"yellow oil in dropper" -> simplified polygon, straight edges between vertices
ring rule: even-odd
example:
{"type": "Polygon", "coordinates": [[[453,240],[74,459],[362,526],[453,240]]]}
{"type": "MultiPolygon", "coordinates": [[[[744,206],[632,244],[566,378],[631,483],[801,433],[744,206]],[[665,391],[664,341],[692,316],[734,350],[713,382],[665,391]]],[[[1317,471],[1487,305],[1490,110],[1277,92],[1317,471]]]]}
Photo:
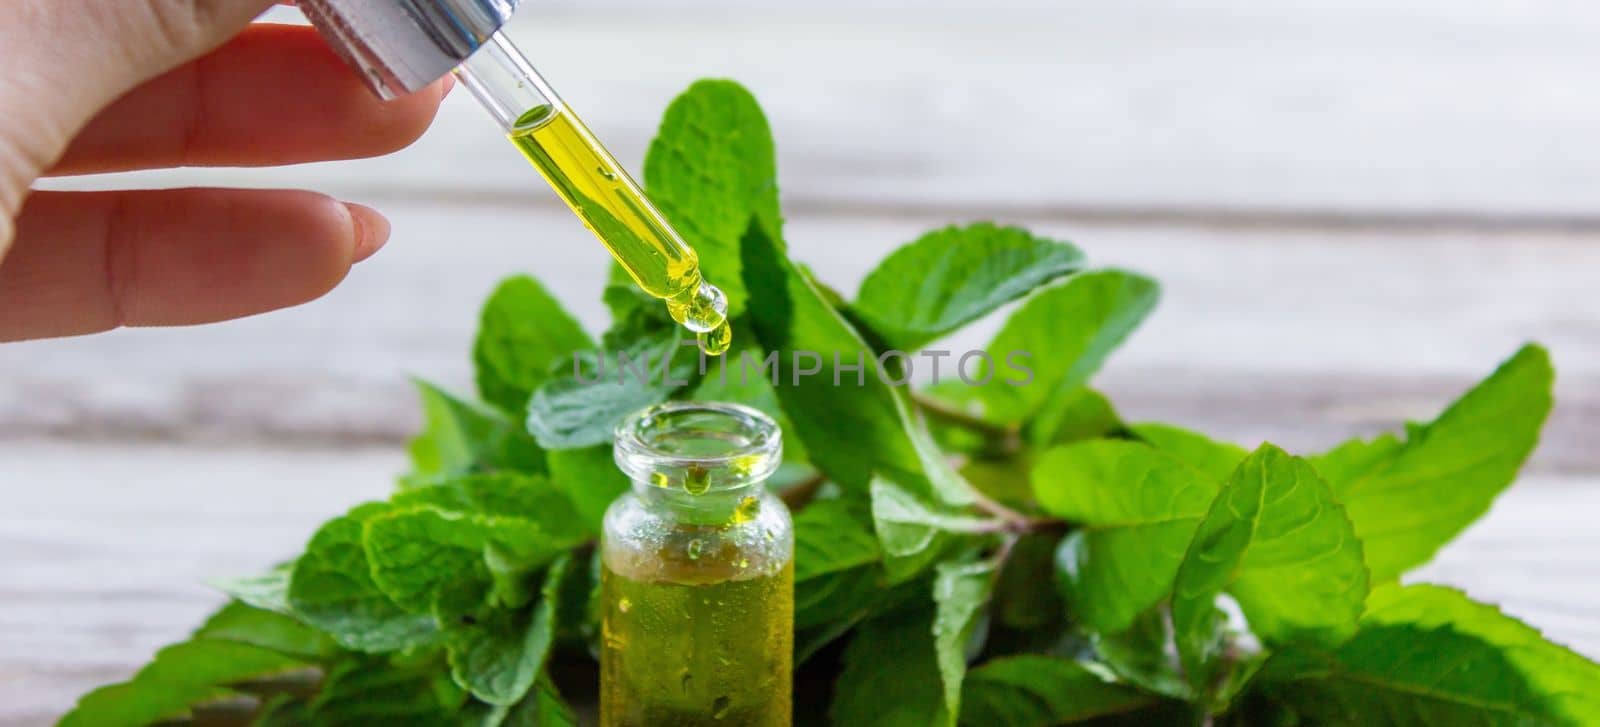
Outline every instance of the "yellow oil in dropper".
{"type": "Polygon", "coordinates": [[[702,276],[697,255],[645,195],[642,189],[544,80],[503,32],[495,32],[454,73],[501,125],[506,134],[644,291],[665,302],[673,319],[696,333],[703,351],[718,356],[731,346],[732,333],[727,321],[727,297],[702,276]]]}
{"type": "Polygon", "coordinates": [[[721,291],[703,280],[696,255],[647,198],[637,184],[570,109],[547,103],[521,114],[508,136],[644,291],[665,301],[673,318],[697,334],[702,349],[713,356],[725,352],[731,343],[731,329],[726,320],[726,300],[721,291]]]}

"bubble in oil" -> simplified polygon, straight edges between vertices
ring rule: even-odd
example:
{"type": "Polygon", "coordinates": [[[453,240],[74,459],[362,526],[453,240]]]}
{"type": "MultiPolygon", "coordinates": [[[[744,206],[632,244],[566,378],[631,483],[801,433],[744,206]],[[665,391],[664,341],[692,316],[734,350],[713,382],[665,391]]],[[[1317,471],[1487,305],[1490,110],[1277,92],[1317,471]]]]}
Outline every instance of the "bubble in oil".
{"type": "Polygon", "coordinates": [[[691,560],[697,560],[700,556],[703,549],[703,542],[697,538],[689,542],[686,549],[686,553],[691,560]]]}
{"type": "Polygon", "coordinates": [[[618,175],[613,171],[603,166],[596,168],[597,172],[600,176],[609,181],[617,181],[618,175]]]}
{"type": "Polygon", "coordinates": [[[719,720],[727,716],[731,703],[730,697],[723,695],[715,698],[712,708],[712,717],[719,720]]]}
{"type": "Polygon", "coordinates": [[[623,597],[618,602],[618,608],[621,613],[627,613],[631,610],[632,604],[630,599],[623,597]]]}
{"type": "Polygon", "coordinates": [[[685,671],[681,678],[681,686],[683,693],[687,695],[691,693],[693,681],[691,673],[685,671]]]}
{"type": "Polygon", "coordinates": [[[653,472],[650,476],[651,483],[655,486],[663,488],[670,487],[671,483],[670,479],[664,472],[653,472]]]}

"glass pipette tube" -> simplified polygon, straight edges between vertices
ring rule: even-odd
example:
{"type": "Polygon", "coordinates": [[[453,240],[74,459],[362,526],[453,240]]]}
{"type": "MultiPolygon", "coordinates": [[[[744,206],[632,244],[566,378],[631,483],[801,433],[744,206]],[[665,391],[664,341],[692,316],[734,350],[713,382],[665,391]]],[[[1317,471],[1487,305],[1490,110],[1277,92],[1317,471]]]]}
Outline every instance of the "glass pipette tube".
{"type": "Polygon", "coordinates": [[[731,343],[726,296],[702,277],[696,254],[646,196],[641,188],[502,32],[497,32],[454,73],[500,124],[507,135],[645,293],[665,301],[673,319],[697,334],[701,348],[713,356],[725,352],[731,343]]]}

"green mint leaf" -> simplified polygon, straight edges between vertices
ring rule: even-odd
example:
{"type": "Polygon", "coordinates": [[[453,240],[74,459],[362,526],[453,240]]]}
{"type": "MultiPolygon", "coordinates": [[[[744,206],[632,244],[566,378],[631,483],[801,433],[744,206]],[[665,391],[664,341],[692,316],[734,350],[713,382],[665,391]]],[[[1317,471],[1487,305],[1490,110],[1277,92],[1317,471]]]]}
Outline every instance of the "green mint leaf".
{"type": "Polygon", "coordinates": [[[1374,581],[1386,581],[1432,558],[1437,550],[1485,513],[1496,496],[1510,484],[1535,445],[1552,403],[1553,372],[1547,352],[1538,346],[1526,346],[1499,367],[1492,375],[1452,404],[1437,420],[1414,430],[1401,448],[1384,439],[1364,445],[1347,445],[1321,458],[1339,463],[1328,475],[1336,497],[1344,504],[1363,543],[1374,581]]]}
{"type": "Polygon", "coordinates": [[[390,500],[395,507],[428,506],[449,511],[521,518],[536,523],[541,531],[566,542],[582,541],[590,533],[568,496],[543,476],[511,473],[452,477],[430,486],[415,488],[397,494],[390,500]]]}
{"type": "Polygon", "coordinates": [[[433,384],[418,380],[416,384],[421,398],[425,430],[411,442],[410,449],[415,472],[406,479],[409,484],[425,484],[433,478],[473,472],[505,470],[536,473],[544,471],[544,456],[537,444],[518,426],[494,409],[453,396],[433,384]]]}
{"type": "Polygon", "coordinates": [[[263,574],[238,578],[216,579],[209,584],[238,601],[260,609],[285,614],[291,613],[287,595],[292,564],[283,564],[263,574]]]}
{"type": "Polygon", "coordinates": [[[604,514],[611,503],[629,488],[629,480],[617,467],[613,459],[612,447],[607,444],[584,448],[555,450],[548,453],[548,461],[552,483],[567,496],[575,508],[584,527],[592,534],[600,533],[604,514]]]}
{"type": "Polygon", "coordinates": [[[1159,287],[1153,280],[1128,272],[1104,270],[1074,276],[1062,284],[1040,292],[1023,304],[1008,320],[986,349],[997,363],[991,379],[980,390],[991,420],[1002,423],[1021,423],[1052,407],[1052,402],[1074,396],[1113,351],[1152,312],[1159,298],[1159,287]]]}
{"type": "Polygon", "coordinates": [[[911,352],[980,318],[1007,303],[1024,296],[1040,285],[1084,268],[1084,255],[1071,244],[1037,237],[1020,228],[980,223],[964,227],[952,226],[933,231],[892,253],[867,275],[850,310],[893,349],[911,352]]]}
{"type": "Polygon", "coordinates": [[[837,679],[831,713],[834,724],[856,727],[930,727],[950,724],[955,717],[947,710],[932,633],[934,613],[930,605],[919,604],[871,618],[858,628],[843,655],[844,666],[837,679]]]}
{"type": "Polygon", "coordinates": [[[240,642],[272,650],[282,654],[307,660],[322,660],[333,656],[339,651],[336,643],[325,634],[287,615],[258,608],[236,601],[225,606],[207,620],[195,633],[192,638],[240,642]]]}
{"type": "Polygon", "coordinates": [[[310,707],[311,719],[297,724],[324,725],[382,724],[387,725],[448,725],[466,700],[466,694],[451,681],[439,655],[431,654],[423,658],[359,656],[345,660],[330,669],[310,707]]]}
{"type": "Polygon", "coordinates": [[[872,515],[878,537],[886,553],[895,556],[906,556],[925,550],[938,532],[981,534],[995,532],[996,523],[988,519],[948,511],[926,502],[904,489],[880,479],[873,482],[871,488],[872,515]]]}
{"type": "Polygon", "coordinates": [[[967,654],[982,612],[993,592],[997,576],[994,562],[942,563],[937,568],[933,591],[936,612],[933,628],[936,655],[946,709],[949,715],[960,715],[962,683],[967,671],[967,654]]]}
{"type": "Polygon", "coordinates": [[[1063,539],[1057,553],[1057,571],[1073,615],[1093,633],[1119,633],[1130,627],[1137,616],[1166,598],[1197,526],[1210,507],[1220,484],[1200,471],[1143,443],[1113,440],[1098,440],[1055,448],[1043,455],[1031,474],[1035,497],[1045,511],[1081,525],[1063,539]]]}
{"type": "Polygon", "coordinates": [[[154,660],[127,682],[97,689],[83,696],[72,711],[58,723],[63,727],[136,727],[188,718],[198,706],[231,698],[235,693],[227,686],[272,677],[309,666],[301,659],[252,644],[234,641],[202,639],[173,645],[159,651],[154,660]]]}
{"type": "Polygon", "coordinates": [[[1159,450],[1196,468],[1219,482],[1229,479],[1250,452],[1237,445],[1212,439],[1200,433],[1161,423],[1147,423],[1131,426],[1130,430],[1135,436],[1159,450]]]}
{"type": "Polygon", "coordinates": [[[956,505],[972,502],[970,487],[955,474],[911,412],[905,389],[888,386],[880,376],[876,355],[772,240],[753,225],[744,243],[744,272],[750,295],[750,320],[759,343],[772,354],[778,379],[777,394],[794,428],[789,432],[803,441],[814,465],[842,488],[865,494],[875,473],[922,494],[956,505]],[[862,364],[859,375],[838,368],[862,364]],[[800,375],[814,364],[818,372],[806,377],[800,375]],[[802,352],[811,352],[823,360],[807,360],[802,352]]]}
{"type": "Polygon", "coordinates": [[[133,681],[100,687],[82,696],[73,709],[58,722],[58,727],[145,727],[149,725],[181,720],[191,717],[194,706],[229,699],[234,693],[224,688],[203,684],[158,684],[133,681]]]}
{"type": "Polygon", "coordinates": [[[503,727],[578,727],[579,721],[577,716],[564,700],[547,675],[537,682],[533,691],[522,703],[512,709],[505,722],[502,723],[503,727]]]}
{"type": "Polygon", "coordinates": [[[265,678],[308,667],[304,659],[274,649],[234,640],[197,639],[169,646],[158,652],[154,661],[136,674],[135,680],[167,684],[206,683],[220,685],[231,685],[265,678]]]}
{"type": "Polygon", "coordinates": [[[814,501],[795,517],[795,619],[797,628],[809,628],[864,612],[878,596],[875,582],[881,578],[878,568],[882,553],[865,514],[854,504],[842,499],[814,501]]]}
{"type": "Polygon", "coordinates": [[[400,607],[414,613],[433,613],[439,597],[449,589],[459,589],[466,583],[486,583],[519,573],[528,574],[547,564],[577,542],[558,538],[527,519],[441,511],[428,506],[382,513],[365,522],[364,541],[374,583],[400,607]],[[491,579],[491,564],[498,573],[491,579]]]}
{"type": "Polygon", "coordinates": [[[473,350],[476,384],[483,399],[497,407],[514,421],[523,421],[532,392],[546,379],[553,364],[577,351],[591,348],[593,343],[581,326],[541,284],[531,276],[520,275],[502,281],[484,305],[473,350]]]}
{"type": "Polygon", "coordinates": [[[1181,700],[1191,699],[1193,693],[1180,670],[1181,666],[1171,646],[1175,638],[1165,608],[1158,606],[1141,613],[1129,628],[1119,633],[1109,634],[1091,634],[1090,640],[1095,656],[1121,680],[1154,693],[1181,700]]]}
{"type": "Polygon", "coordinates": [[[694,84],[670,104],[645,159],[644,176],[649,195],[698,255],[704,278],[727,294],[730,317],[743,313],[748,295],[742,274],[741,241],[753,218],[773,240],[781,240],[781,221],[777,192],[775,151],[770,127],[757,101],[745,88],[730,80],[703,80],[694,84]]]}
{"type": "Polygon", "coordinates": [[[885,555],[885,563],[891,584],[903,582],[919,574],[942,554],[951,543],[950,535],[979,535],[997,532],[997,524],[993,521],[952,511],[944,506],[927,501],[883,479],[874,479],[870,489],[871,512],[875,530],[885,555]]]}
{"type": "Polygon", "coordinates": [[[585,447],[609,443],[616,425],[625,417],[643,408],[663,401],[694,378],[699,365],[696,352],[684,350],[680,328],[661,328],[646,335],[634,337],[619,333],[603,347],[577,354],[579,364],[567,363],[561,367],[562,373],[536,388],[529,405],[528,428],[542,447],[553,450],[585,447]]]}
{"type": "Polygon", "coordinates": [[[1353,481],[1392,460],[1404,447],[1404,442],[1391,434],[1384,434],[1369,440],[1357,438],[1346,441],[1337,447],[1322,454],[1307,458],[1316,470],[1331,485],[1353,481]]]}
{"type": "Polygon", "coordinates": [[[250,727],[298,727],[312,721],[309,703],[290,694],[278,694],[264,699],[250,723],[250,727]]]}
{"type": "Polygon", "coordinates": [[[1303,641],[1332,646],[1353,634],[1368,591],[1368,576],[1354,528],[1327,486],[1308,463],[1267,443],[1246,458],[1223,487],[1200,526],[1176,576],[1172,600],[1172,611],[1180,657],[1191,684],[1198,690],[1212,684],[1216,669],[1214,648],[1219,622],[1216,599],[1223,591],[1233,595],[1254,633],[1269,644],[1303,641]]]}
{"type": "Polygon", "coordinates": [[[884,606],[890,598],[886,573],[881,564],[883,554],[871,527],[870,514],[864,504],[853,499],[835,498],[812,502],[795,517],[795,664],[802,664],[823,647],[833,642],[884,606]]]}
{"type": "Polygon", "coordinates": [[[478,699],[493,705],[515,706],[525,698],[542,671],[555,637],[556,610],[560,602],[558,591],[570,562],[569,557],[563,556],[555,561],[546,573],[538,602],[530,608],[517,610],[489,609],[469,617],[456,619],[444,628],[452,673],[456,682],[478,699]]]}
{"type": "Polygon", "coordinates": [[[1080,387],[1050,401],[1044,409],[1040,410],[1028,427],[1030,438],[1034,445],[1041,448],[1091,439],[1109,437],[1125,430],[1126,426],[1110,401],[1101,393],[1087,387],[1080,387]]]}
{"type": "Polygon", "coordinates": [[[993,660],[969,671],[962,696],[961,724],[976,727],[1049,727],[1130,712],[1153,704],[1153,698],[1127,686],[1108,681],[1101,673],[1072,660],[1040,655],[1023,655],[993,660]]]}
{"type": "Polygon", "coordinates": [[[577,716],[565,702],[548,676],[543,674],[525,697],[515,705],[497,706],[482,704],[471,705],[457,724],[461,727],[578,727],[579,723],[577,716]]]}
{"type": "Polygon", "coordinates": [[[1475,603],[1456,590],[1428,585],[1385,586],[1373,590],[1357,634],[1331,652],[1301,645],[1273,656],[1260,676],[1268,693],[1317,723],[1405,727],[1412,725],[1600,725],[1600,666],[1542,637],[1538,631],[1487,605],[1475,603]]]}
{"type": "Polygon", "coordinates": [[[386,504],[373,503],[355,508],[348,514],[324,524],[312,537],[304,553],[293,566],[288,589],[288,600],[296,616],[327,634],[345,648],[365,652],[395,651],[432,643],[438,637],[433,621],[428,616],[408,613],[388,597],[375,583],[363,539],[364,525],[367,520],[388,509],[386,504]]]}

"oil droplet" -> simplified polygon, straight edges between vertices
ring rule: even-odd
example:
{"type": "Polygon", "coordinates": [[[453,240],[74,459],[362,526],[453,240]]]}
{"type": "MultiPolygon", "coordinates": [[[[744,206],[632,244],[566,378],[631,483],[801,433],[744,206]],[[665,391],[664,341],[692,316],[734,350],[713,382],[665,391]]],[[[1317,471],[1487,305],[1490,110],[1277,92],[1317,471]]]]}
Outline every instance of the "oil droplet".
{"type": "Polygon", "coordinates": [[[731,346],[733,336],[730,324],[725,321],[709,332],[697,333],[697,341],[702,351],[711,356],[719,356],[725,353],[731,346]]]}
{"type": "Polygon", "coordinates": [[[697,538],[689,542],[686,549],[688,557],[692,560],[696,560],[700,557],[703,547],[703,542],[697,538]]]}
{"type": "Polygon", "coordinates": [[[669,478],[665,473],[657,471],[658,472],[652,472],[650,478],[653,485],[657,487],[665,488],[670,487],[671,483],[669,478]]]}
{"type": "Polygon", "coordinates": [[[702,495],[710,489],[710,473],[705,467],[689,466],[685,473],[683,485],[685,491],[691,495],[702,495]]]}
{"type": "Polygon", "coordinates": [[[628,613],[631,609],[632,605],[630,599],[624,597],[619,600],[618,604],[618,608],[621,613],[628,613]]]}
{"type": "Polygon", "coordinates": [[[618,175],[613,171],[603,166],[597,168],[597,173],[605,179],[609,181],[615,181],[618,179],[618,175]]]}
{"type": "Polygon", "coordinates": [[[725,695],[717,697],[714,701],[712,711],[712,717],[719,720],[726,717],[732,701],[725,695]]]}
{"type": "Polygon", "coordinates": [[[748,558],[741,558],[738,563],[738,567],[742,570],[748,569],[750,564],[748,558]]]}
{"type": "Polygon", "coordinates": [[[726,296],[721,290],[702,280],[697,287],[683,292],[667,300],[668,311],[675,320],[690,330],[699,333],[710,332],[726,322],[728,303],[726,296]]]}

